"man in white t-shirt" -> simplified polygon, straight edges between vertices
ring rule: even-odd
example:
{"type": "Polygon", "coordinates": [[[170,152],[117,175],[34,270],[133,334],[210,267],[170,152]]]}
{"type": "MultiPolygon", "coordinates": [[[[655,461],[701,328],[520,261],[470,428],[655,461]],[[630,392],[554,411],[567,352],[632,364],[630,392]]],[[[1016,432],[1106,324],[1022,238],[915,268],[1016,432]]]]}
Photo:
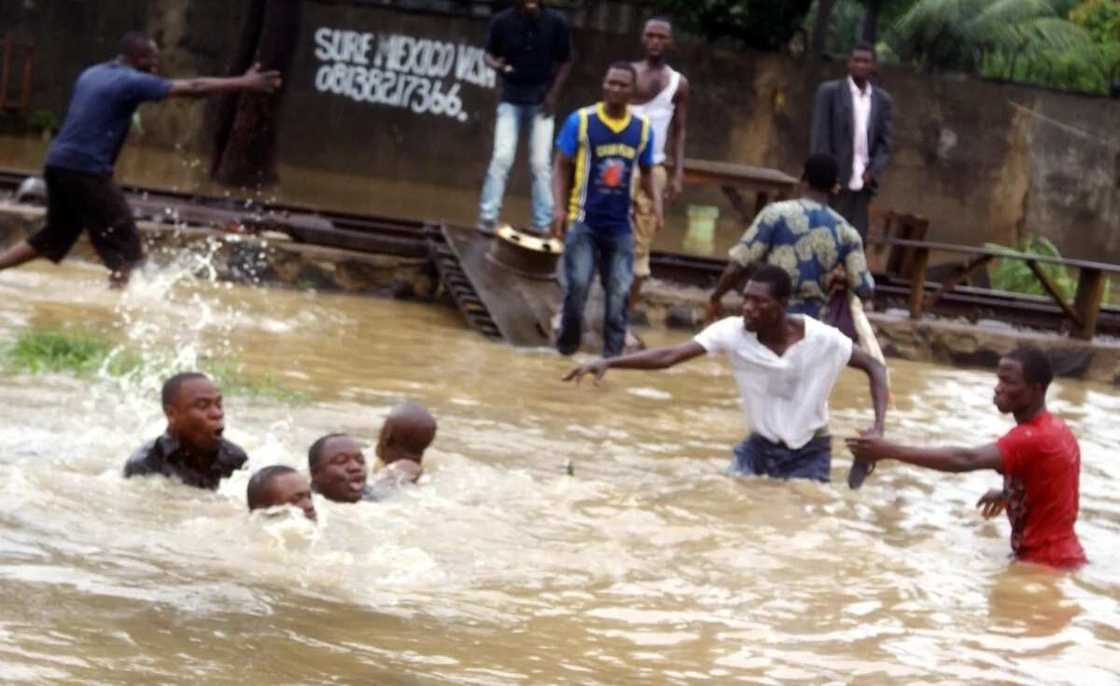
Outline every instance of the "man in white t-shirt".
{"type": "MultiPolygon", "coordinates": [[[[743,290],[742,316],[717,321],[686,343],[593,362],[574,369],[563,378],[568,382],[592,373],[598,382],[609,368],[654,370],[668,368],[706,353],[727,355],[740,392],[744,413],[752,432],[734,450],[731,472],[783,478],[804,478],[828,482],[831,457],[831,438],[828,432],[828,396],[845,365],[862,370],[868,375],[875,416],[874,426],[863,435],[882,436],[888,394],[885,366],[854,346],[843,333],[810,317],[786,314],[786,305],[793,286],[786,270],[766,263],[757,268],[743,290]]],[[[861,464],[849,476],[849,485],[857,489],[867,471],[861,464]]]]}

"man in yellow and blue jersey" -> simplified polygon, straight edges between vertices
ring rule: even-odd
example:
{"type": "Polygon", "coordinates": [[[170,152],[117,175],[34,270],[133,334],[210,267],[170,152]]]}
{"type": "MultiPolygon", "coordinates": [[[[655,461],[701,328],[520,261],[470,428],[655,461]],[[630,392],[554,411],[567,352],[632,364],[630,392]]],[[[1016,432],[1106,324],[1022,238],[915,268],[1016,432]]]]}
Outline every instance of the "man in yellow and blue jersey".
{"type": "Polygon", "coordinates": [[[558,138],[553,174],[553,236],[566,242],[563,263],[565,282],[561,324],[556,346],[561,354],[570,355],[580,348],[583,314],[593,275],[597,267],[605,295],[603,333],[605,358],[622,354],[627,327],[627,301],[633,278],[634,251],[631,230],[630,180],[638,165],[644,190],[653,198],[658,227],[663,223],[661,198],[653,186],[653,134],[647,118],[631,113],[629,106],[638,77],[630,62],[616,62],[609,67],[603,85],[603,101],[570,114],[558,138]]]}

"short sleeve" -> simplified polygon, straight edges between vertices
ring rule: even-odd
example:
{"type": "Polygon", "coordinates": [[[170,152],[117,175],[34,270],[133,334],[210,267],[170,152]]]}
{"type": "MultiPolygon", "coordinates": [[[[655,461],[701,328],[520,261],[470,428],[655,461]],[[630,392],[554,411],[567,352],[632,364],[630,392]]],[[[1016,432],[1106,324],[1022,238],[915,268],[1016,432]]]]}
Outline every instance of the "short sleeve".
{"type": "Polygon", "coordinates": [[[655,133],[647,121],[644,125],[648,130],[648,135],[646,138],[645,144],[639,155],[639,165],[643,167],[651,167],[654,163],[653,151],[655,148],[655,133]]]}
{"type": "Polygon", "coordinates": [[[765,208],[755,219],[736,245],[729,250],[729,258],[741,266],[746,266],[764,260],[771,247],[777,218],[770,208],[765,208]]]}
{"type": "Polygon", "coordinates": [[[171,82],[166,79],[141,72],[136,72],[130,76],[129,91],[135,101],[140,102],[160,101],[167,98],[171,90],[171,82]]]}
{"type": "Polygon", "coordinates": [[[742,330],[742,317],[730,317],[711,324],[693,338],[709,355],[713,355],[726,352],[730,350],[738,332],[742,330]]]}
{"type": "Polygon", "coordinates": [[[1023,463],[1026,449],[1033,441],[1030,430],[1023,427],[1016,427],[997,441],[997,447],[1001,456],[1001,472],[1006,476],[1017,476],[1023,463]]]}
{"type": "Polygon", "coordinates": [[[569,27],[565,19],[560,14],[555,14],[556,28],[554,35],[554,61],[557,63],[565,63],[571,60],[571,40],[569,27]]]}
{"type": "Polygon", "coordinates": [[[504,57],[504,43],[502,39],[501,24],[501,16],[496,16],[490,24],[486,41],[484,48],[485,52],[495,57],[504,57]]]}
{"type": "Polygon", "coordinates": [[[579,111],[572,113],[567,119],[558,136],[556,147],[563,154],[568,157],[573,157],[577,153],[579,142],[579,111]]]}

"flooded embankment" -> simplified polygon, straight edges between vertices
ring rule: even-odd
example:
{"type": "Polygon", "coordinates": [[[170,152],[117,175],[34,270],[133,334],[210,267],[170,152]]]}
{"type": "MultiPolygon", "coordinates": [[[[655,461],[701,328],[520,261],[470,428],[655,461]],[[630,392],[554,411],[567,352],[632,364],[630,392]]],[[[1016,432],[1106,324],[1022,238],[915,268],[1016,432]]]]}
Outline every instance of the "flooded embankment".
{"type": "MultiPolygon", "coordinates": [[[[1072,575],[1008,563],[1007,522],[982,520],[972,505],[998,478],[993,474],[948,476],[885,464],[858,493],[842,486],[849,459],[838,446],[831,486],[723,477],[730,447],[744,432],[733,382],[720,360],[706,359],[657,374],[611,373],[602,387],[564,385],[558,379],[570,364],[546,350],[517,350],[487,342],[464,328],[453,309],[343,295],[252,288],[187,277],[174,267],[146,274],[124,295],[104,289],[104,270],[77,262],[60,267],[42,264],[0,274],[0,339],[10,342],[29,330],[86,331],[146,363],[130,375],[2,374],[0,383],[0,680],[5,683],[752,684],[1114,684],[1120,659],[1120,496],[1113,463],[1120,441],[1120,396],[1108,387],[1059,380],[1050,392],[1051,406],[1079,435],[1083,453],[1080,534],[1092,564],[1072,575]],[[279,462],[305,468],[309,442],[328,431],[349,431],[370,445],[388,408],[407,397],[429,405],[441,423],[423,484],[382,503],[345,506],[318,501],[320,524],[257,521],[244,511],[245,472],[234,475],[215,493],[197,492],[160,479],[123,481],[119,469],[133,448],[163,430],[156,392],[161,377],[176,368],[226,366],[278,393],[229,392],[226,435],[249,451],[251,469],[279,462]]],[[[887,423],[890,436],[921,442],[986,443],[1011,426],[991,405],[991,374],[892,360],[895,405],[887,423]]],[[[833,396],[833,433],[848,436],[871,422],[865,380],[846,373],[833,396]]],[[[651,344],[679,340],[684,334],[652,332],[651,344]]]]}

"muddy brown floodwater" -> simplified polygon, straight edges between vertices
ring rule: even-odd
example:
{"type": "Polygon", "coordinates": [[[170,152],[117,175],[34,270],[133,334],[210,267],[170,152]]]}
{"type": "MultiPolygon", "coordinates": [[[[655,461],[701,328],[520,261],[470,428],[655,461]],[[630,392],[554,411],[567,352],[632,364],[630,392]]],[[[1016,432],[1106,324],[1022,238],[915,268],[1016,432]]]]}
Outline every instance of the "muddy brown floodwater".
{"type": "MultiPolygon", "coordinates": [[[[126,378],[0,375],[0,682],[36,684],[900,684],[1117,684],[1120,659],[1120,483],[1114,472],[1120,399],[1112,389],[1059,381],[1051,391],[1051,407],[1071,424],[1083,448],[1080,535],[1093,563],[1074,575],[1008,563],[1007,522],[982,520],[972,506],[996,475],[947,476],[886,464],[857,493],[842,485],[849,458],[838,449],[831,486],[728,477],[721,473],[743,429],[733,382],[721,361],[702,359],[663,374],[612,373],[601,388],[560,384],[568,363],[546,350],[516,350],[487,342],[464,328],[451,309],[343,296],[233,287],[186,276],[182,269],[144,275],[124,296],[105,290],[103,269],[73,263],[0,273],[0,338],[10,340],[27,328],[73,327],[102,334],[158,367],[126,378]],[[305,468],[307,445],[322,432],[348,430],[370,445],[388,408],[405,397],[427,404],[441,421],[424,484],[382,503],[341,506],[319,501],[320,525],[251,519],[243,506],[247,473],[239,473],[211,494],[161,480],[122,480],[119,468],[133,447],[163,429],[156,395],[160,377],[172,369],[237,359],[249,375],[304,394],[292,402],[236,394],[227,400],[227,435],[250,452],[252,469],[279,462],[305,468]]],[[[991,374],[892,361],[895,406],[887,424],[890,435],[915,441],[979,443],[993,439],[1011,426],[991,408],[991,374]]],[[[847,436],[870,423],[865,379],[846,372],[833,397],[833,432],[847,436]]],[[[655,344],[679,340],[679,335],[652,333],[655,344]]]]}

